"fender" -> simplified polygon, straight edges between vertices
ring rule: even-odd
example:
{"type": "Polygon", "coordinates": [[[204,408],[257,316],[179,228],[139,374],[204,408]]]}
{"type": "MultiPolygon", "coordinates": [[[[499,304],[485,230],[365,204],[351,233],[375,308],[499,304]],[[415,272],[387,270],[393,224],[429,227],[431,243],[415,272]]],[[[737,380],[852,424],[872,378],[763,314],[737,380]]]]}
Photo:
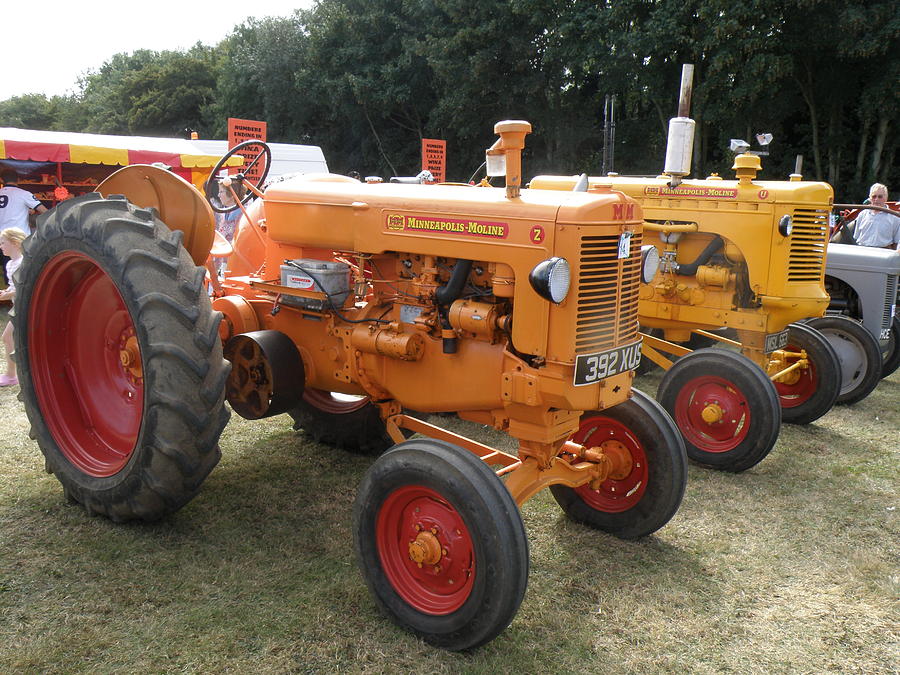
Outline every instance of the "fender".
{"type": "Polygon", "coordinates": [[[213,244],[215,229],[214,213],[201,192],[180,176],[158,167],[140,164],[125,167],[113,173],[98,185],[97,190],[104,198],[116,193],[124,195],[131,203],[139,207],[156,209],[160,218],[170,229],[182,231],[184,235],[183,244],[196,265],[201,266],[205,264],[213,244]]]}

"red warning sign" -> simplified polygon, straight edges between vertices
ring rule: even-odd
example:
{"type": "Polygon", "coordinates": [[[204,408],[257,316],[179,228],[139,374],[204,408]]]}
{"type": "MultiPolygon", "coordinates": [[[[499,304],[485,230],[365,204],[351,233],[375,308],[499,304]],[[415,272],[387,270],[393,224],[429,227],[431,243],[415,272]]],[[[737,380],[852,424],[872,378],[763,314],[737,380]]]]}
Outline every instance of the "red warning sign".
{"type": "MultiPolygon", "coordinates": [[[[233,118],[228,118],[228,145],[229,149],[247,140],[257,140],[266,141],[267,125],[265,121],[248,120],[233,118]]],[[[264,158],[250,172],[239,168],[237,171],[243,171],[248,178],[254,183],[258,182],[263,165],[264,158]]],[[[245,158],[245,165],[249,165],[260,153],[261,148],[249,146],[246,151],[239,152],[245,158]]]]}
{"type": "Polygon", "coordinates": [[[422,169],[427,170],[431,172],[436,182],[445,182],[446,150],[446,141],[437,139],[422,139],[421,153],[422,157],[422,169]]]}

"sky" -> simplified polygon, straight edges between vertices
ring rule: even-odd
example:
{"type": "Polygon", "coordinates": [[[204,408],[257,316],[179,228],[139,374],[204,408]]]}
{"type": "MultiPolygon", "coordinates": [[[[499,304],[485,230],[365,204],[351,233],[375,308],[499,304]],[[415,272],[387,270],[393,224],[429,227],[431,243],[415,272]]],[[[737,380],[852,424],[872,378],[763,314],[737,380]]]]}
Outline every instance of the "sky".
{"type": "Polygon", "coordinates": [[[211,46],[219,42],[247,18],[290,16],[294,9],[311,7],[315,0],[180,0],[154,0],[139,2],[96,0],[89,2],[66,2],[54,0],[32,4],[23,0],[3,0],[0,18],[3,27],[1,44],[5,55],[3,73],[0,77],[0,101],[29,93],[40,93],[50,96],[76,92],[78,77],[88,70],[97,70],[115,54],[147,49],[154,51],[188,49],[198,42],[211,46]]]}

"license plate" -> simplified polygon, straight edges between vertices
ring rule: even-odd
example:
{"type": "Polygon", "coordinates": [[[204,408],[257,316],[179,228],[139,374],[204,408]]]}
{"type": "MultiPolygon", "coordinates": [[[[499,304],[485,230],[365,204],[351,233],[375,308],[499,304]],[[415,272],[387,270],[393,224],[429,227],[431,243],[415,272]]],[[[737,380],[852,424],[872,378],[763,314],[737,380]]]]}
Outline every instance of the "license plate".
{"type": "Polygon", "coordinates": [[[630,246],[633,233],[631,232],[624,232],[620,235],[618,249],[618,259],[625,259],[630,257],[630,246]]]}
{"type": "Polygon", "coordinates": [[[588,385],[624,372],[637,368],[641,359],[641,340],[634,343],[624,346],[597,353],[577,356],[575,365],[574,386],[588,385]]]}
{"type": "Polygon", "coordinates": [[[789,329],[786,329],[778,333],[767,334],[765,338],[765,345],[764,349],[765,353],[770,353],[783,348],[788,345],[789,329]]]}

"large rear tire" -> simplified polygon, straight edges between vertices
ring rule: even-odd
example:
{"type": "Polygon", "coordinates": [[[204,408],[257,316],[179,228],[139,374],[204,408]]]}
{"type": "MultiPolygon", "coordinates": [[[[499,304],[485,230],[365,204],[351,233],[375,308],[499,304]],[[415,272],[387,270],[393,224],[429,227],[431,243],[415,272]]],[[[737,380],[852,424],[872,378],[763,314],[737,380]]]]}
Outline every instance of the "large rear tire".
{"type": "Polygon", "coordinates": [[[632,398],[604,411],[588,411],[582,415],[579,428],[571,440],[587,447],[602,447],[611,443],[618,452],[627,451],[631,458],[631,469],[627,476],[607,479],[596,491],[587,485],[576,488],[556,484],[550,486],[551,493],[566,514],[575,520],[623,539],[635,539],[656,531],[671,519],[681,503],[687,479],[687,463],[684,444],[672,419],[656,401],[634,388],[632,398]]]}
{"type": "Polygon", "coordinates": [[[178,509],[192,498],[219,459],[218,438],[229,417],[223,402],[228,369],[218,335],[219,312],[212,312],[203,284],[204,270],[195,265],[181,243],[182,233],[169,230],[151,210],[136,208],[121,197],[103,198],[93,193],[67,201],[49,212],[26,243],[17,285],[15,328],[22,399],[47,468],[63,485],[66,497],[82,504],[89,513],[103,514],[116,521],[155,520],[178,509]]]}
{"type": "Polygon", "coordinates": [[[827,316],[814,318],[805,324],[819,331],[828,340],[838,357],[841,375],[841,388],[836,400],[836,404],[851,404],[863,400],[874,390],[880,380],[882,368],[882,359],[880,347],[874,336],[860,323],[846,316],[827,316]]]}
{"type": "Polygon", "coordinates": [[[373,456],[379,455],[394,444],[387,431],[378,409],[367,397],[348,396],[327,391],[306,388],[299,404],[289,412],[294,421],[294,430],[301,429],[315,441],[352,452],[373,456]]]}
{"type": "Polygon", "coordinates": [[[781,424],[781,410],[777,394],[771,382],[755,363],[743,355],[722,349],[700,349],[682,358],[665,373],[659,385],[657,399],[673,418],[684,439],[688,457],[694,461],[711,468],[739,473],[754,466],[767,456],[777,441],[781,424]]]}
{"type": "Polygon", "coordinates": [[[527,584],[529,560],[527,539],[518,507],[501,481],[478,457],[450,443],[432,439],[414,439],[395,446],[375,461],[360,484],[353,511],[353,534],[360,570],[378,605],[393,621],[432,644],[452,651],[476,647],[490,641],[510,624],[522,601],[527,584]]]}
{"type": "Polygon", "coordinates": [[[784,349],[789,352],[806,351],[810,366],[796,373],[790,382],[774,382],[782,408],[782,421],[795,424],[808,424],[829,412],[837,399],[841,384],[840,365],[837,355],[826,338],[816,330],[802,323],[789,324],[789,333],[788,344],[784,349]]]}

